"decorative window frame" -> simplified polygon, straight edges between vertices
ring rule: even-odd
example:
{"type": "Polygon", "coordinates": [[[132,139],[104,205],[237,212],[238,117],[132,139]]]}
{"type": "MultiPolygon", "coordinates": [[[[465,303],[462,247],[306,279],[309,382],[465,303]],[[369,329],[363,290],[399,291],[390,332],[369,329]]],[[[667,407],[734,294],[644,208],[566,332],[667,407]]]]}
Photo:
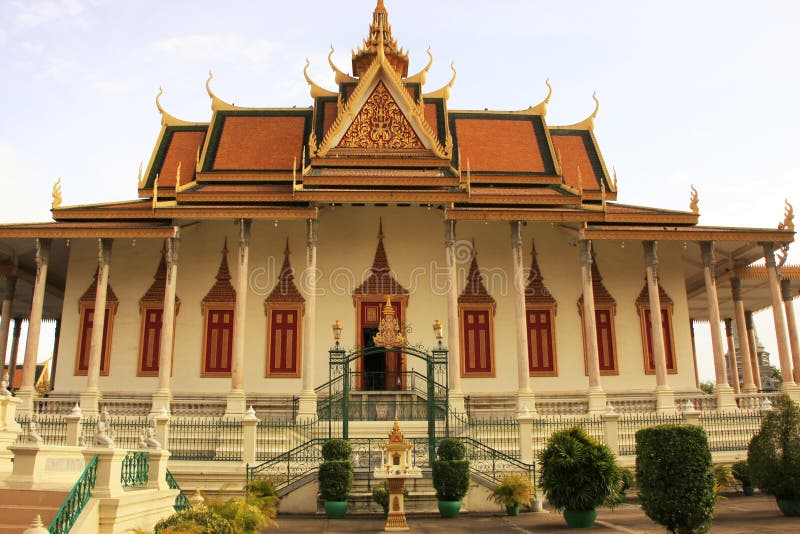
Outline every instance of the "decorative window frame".
{"type": "MultiPolygon", "coordinates": [[[[646,284],[645,287],[636,302],[636,307],[640,320],[640,325],[642,345],[643,365],[645,375],[652,375],[656,374],[654,357],[651,353],[652,347],[652,342],[648,336],[648,326],[647,313],[650,309],[649,299],[643,301],[648,295],[648,288],[646,284]],[[649,365],[652,358],[654,365],[649,365]]],[[[665,342],[665,351],[669,351],[672,356],[672,366],[670,368],[668,354],[665,353],[668,374],[678,374],[678,364],[675,349],[675,340],[673,320],[673,303],[671,299],[664,291],[659,284],[660,302],[662,312],[666,312],[667,316],[666,326],[668,329],[668,335],[669,343],[665,342]]]]}
{"type": "MultiPolygon", "coordinates": [[[[203,326],[203,334],[201,352],[202,356],[201,363],[201,371],[200,376],[204,378],[230,378],[232,375],[232,370],[226,371],[209,371],[206,366],[207,360],[207,350],[209,330],[209,311],[228,311],[232,313],[231,332],[231,340],[235,334],[235,302],[202,302],[202,312],[204,317],[203,326]]],[[[233,356],[233,349],[232,347],[230,357],[232,362],[233,356]]]]}
{"type": "MultiPolygon", "coordinates": [[[[152,371],[147,371],[143,370],[143,366],[145,353],[145,348],[144,344],[147,326],[147,312],[159,310],[162,312],[162,320],[161,331],[158,338],[159,354],[158,361],[160,367],[160,342],[163,331],[163,303],[149,302],[142,302],[140,305],[140,325],[139,348],[137,370],[137,377],[156,377],[160,374],[158,370],[152,371]]],[[[175,316],[173,319],[173,332],[177,324],[177,317],[180,307],[180,302],[176,302],[175,307],[175,316]]],[[[173,334],[172,346],[173,344],[172,357],[172,375],[174,375],[174,355],[175,337],[173,334]]]]}
{"type": "Polygon", "coordinates": [[[300,378],[302,375],[303,353],[302,355],[303,343],[303,328],[305,307],[304,303],[290,302],[265,302],[266,328],[267,326],[266,338],[265,378],[300,378]],[[296,337],[294,341],[295,367],[295,372],[277,371],[271,370],[271,349],[273,341],[272,337],[273,333],[273,314],[277,311],[297,311],[296,337]]]}
{"type": "Polygon", "coordinates": [[[461,366],[460,373],[462,378],[494,378],[496,375],[496,370],[494,324],[494,318],[496,311],[496,305],[493,303],[465,303],[458,303],[459,328],[460,348],[460,358],[461,366]],[[488,312],[489,354],[487,355],[490,366],[490,372],[480,371],[467,371],[467,355],[465,321],[465,311],[483,311],[488,312]]]}
{"type": "MultiPolygon", "coordinates": [[[[79,304],[79,315],[77,348],[74,369],[74,376],[88,376],[88,357],[87,360],[87,369],[80,369],[81,357],[84,351],[91,351],[91,336],[84,337],[84,326],[86,319],[86,315],[90,310],[94,312],[94,302],[82,301],[79,304]],[[84,338],[88,346],[84,347],[84,338]]],[[[108,376],[110,372],[110,359],[113,337],[113,333],[114,321],[118,306],[118,301],[107,301],[105,309],[109,312],[108,317],[104,324],[105,336],[105,342],[101,353],[100,376],[108,376]]],[[[92,322],[92,330],[94,330],[94,316],[92,322]]]]}
{"type": "MultiPolygon", "coordinates": [[[[606,311],[609,315],[611,335],[611,345],[613,366],[612,370],[600,368],[600,376],[615,376],[620,375],[618,354],[616,340],[616,327],[615,322],[616,308],[616,304],[600,303],[595,302],[595,317],[596,331],[599,336],[600,329],[596,327],[599,323],[598,318],[598,312],[606,311]]],[[[588,360],[584,310],[581,302],[579,304],[579,311],[581,318],[585,375],[588,376],[588,360]]],[[[600,356],[600,344],[598,338],[598,359],[600,356]]]]}
{"type": "Polygon", "coordinates": [[[530,377],[554,377],[558,376],[557,343],[556,324],[557,305],[533,304],[527,303],[525,309],[526,316],[525,316],[528,359],[528,369],[530,377]],[[529,321],[529,311],[545,312],[548,314],[550,327],[549,332],[551,352],[551,356],[553,369],[549,371],[545,370],[535,370],[532,365],[531,334],[531,329],[529,321]]]}

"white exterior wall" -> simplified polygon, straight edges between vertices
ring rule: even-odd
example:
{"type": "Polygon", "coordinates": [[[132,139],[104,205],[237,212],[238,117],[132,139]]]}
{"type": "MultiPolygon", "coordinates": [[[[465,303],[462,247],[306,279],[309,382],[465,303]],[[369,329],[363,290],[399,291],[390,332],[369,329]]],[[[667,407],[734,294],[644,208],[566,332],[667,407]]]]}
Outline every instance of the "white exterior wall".
{"type": "MultiPolygon", "coordinates": [[[[399,282],[411,292],[405,319],[412,329],[408,342],[433,346],[432,323],[437,319],[446,324],[444,232],[441,210],[412,207],[337,207],[320,212],[317,257],[319,271],[316,327],[315,384],[323,384],[328,378],[327,350],[333,342],[330,324],[339,319],[344,325],[342,343],[347,349],[356,345],[356,311],[351,293],[368,273],[376,249],[379,217],[383,217],[384,242],[389,262],[399,282]]],[[[200,378],[203,316],[200,302],[214,283],[224,239],[228,237],[229,265],[235,286],[238,245],[237,228],[232,221],[206,221],[182,229],[177,288],[181,303],[175,334],[175,352],[172,393],[227,393],[230,378],[200,378]]],[[[583,392],[589,385],[584,371],[581,323],[577,308],[581,290],[578,248],[568,244],[576,236],[550,223],[532,223],[523,228],[525,268],[530,267],[530,242],[535,237],[539,264],[546,284],[558,302],[556,321],[558,377],[531,378],[534,392],[583,392]]],[[[285,238],[289,239],[298,287],[303,291],[301,272],[305,266],[305,221],[253,222],[250,246],[250,292],[248,296],[245,356],[245,389],[248,393],[300,394],[300,378],[265,378],[266,324],[263,301],[274,286],[282,261],[285,238]]],[[[457,226],[460,290],[469,266],[469,243],[474,237],[486,285],[498,304],[495,319],[495,378],[466,378],[461,381],[465,394],[516,392],[516,355],[513,288],[511,240],[508,222],[459,222],[457,226]]],[[[138,240],[134,248],[129,240],[114,241],[109,281],[120,300],[113,331],[110,376],[99,378],[102,391],[151,393],[156,387],[156,377],[136,377],[140,331],[139,300],[149,287],[160,258],[161,240],[138,240]]],[[[641,332],[635,301],[645,282],[643,251],[640,242],[596,242],[597,262],[607,288],[617,302],[615,326],[620,376],[602,376],[602,386],[609,392],[650,392],[655,386],[655,375],[644,375],[641,332]]],[[[89,285],[96,267],[97,240],[72,240],[58,359],[58,392],[81,392],[87,378],[73,376],[79,323],[77,301],[89,285]]],[[[679,374],[669,376],[669,384],[676,390],[695,389],[695,375],[679,243],[660,243],[658,252],[661,283],[674,302],[673,323],[679,374]]],[[[407,361],[407,368],[423,369],[421,362],[407,361]]]]}

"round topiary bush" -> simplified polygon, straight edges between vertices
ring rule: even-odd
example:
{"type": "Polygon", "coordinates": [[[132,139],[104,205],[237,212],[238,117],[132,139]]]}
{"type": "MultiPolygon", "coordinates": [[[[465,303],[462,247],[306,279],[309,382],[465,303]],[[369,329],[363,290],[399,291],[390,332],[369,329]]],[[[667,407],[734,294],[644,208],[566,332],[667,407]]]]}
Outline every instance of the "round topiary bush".
{"type": "Polygon", "coordinates": [[[191,532],[201,534],[234,534],[234,530],[225,519],[205,508],[199,508],[195,509],[187,509],[173,514],[163,519],[156,524],[154,528],[154,533],[159,534],[171,530],[173,532],[191,532]]]}
{"type": "Polygon", "coordinates": [[[346,440],[342,439],[330,439],[323,444],[322,451],[322,456],[324,461],[338,461],[349,460],[352,450],[350,443],[346,440]]]}
{"type": "Polygon", "coordinates": [[[541,468],[540,485],[548,502],[558,511],[574,511],[589,512],[601,505],[613,506],[618,504],[618,494],[622,484],[621,473],[614,455],[608,447],[589,436],[582,427],[577,426],[554,433],[550,438],[545,449],[540,453],[539,460],[541,468]]]}
{"type": "Polygon", "coordinates": [[[752,439],[748,448],[748,464],[752,483],[764,492],[773,495],[780,501],[800,501],[800,407],[787,396],[781,395],[774,400],[774,408],[765,415],[759,432],[752,439]]]}
{"type": "Polygon", "coordinates": [[[459,440],[452,438],[444,438],[440,442],[437,449],[437,455],[440,460],[464,460],[466,456],[466,446],[459,440]]]}
{"type": "Polygon", "coordinates": [[[640,429],[636,434],[636,478],[642,508],[652,520],[666,527],[669,532],[692,534],[709,532],[717,497],[711,459],[711,453],[705,431],[699,426],[669,424],[640,429]]]}
{"type": "Polygon", "coordinates": [[[345,501],[352,487],[354,479],[352,462],[348,460],[334,460],[324,462],[320,465],[318,478],[321,497],[327,501],[345,501]]]}

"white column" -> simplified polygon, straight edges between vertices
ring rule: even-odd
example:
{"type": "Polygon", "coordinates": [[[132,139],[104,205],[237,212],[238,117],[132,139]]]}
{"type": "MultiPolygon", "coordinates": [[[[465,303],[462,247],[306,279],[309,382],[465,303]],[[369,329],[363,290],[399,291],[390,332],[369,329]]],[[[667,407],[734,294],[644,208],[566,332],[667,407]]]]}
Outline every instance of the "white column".
{"type": "Polygon", "coordinates": [[[37,268],[33,291],[31,309],[29,317],[27,339],[24,359],[22,381],[21,386],[16,395],[22,402],[18,410],[22,414],[30,414],[33,410],[33,400],[36,394],[34,384],[44,300],[51,243],[50,239],[36,238],[36,264],[37,268]]]}
{"type": "Polygon", "coordinates": [[[514,220],[511,224],[512,252],[515,314],[518,385],[518,411],[521,412],[526,409],[530,413],[535,413],[535,396],[530,387],[528,356],[528,337],[526,315],[525,290],[525,276],[523,264],[522,237],[521,233],[522,223],[514,220]]]}
{"type": "Polygon", "coordinates": [[[228,395],[225,416],[244,416],[246,405],[246,399],[243,382],[244,372],[244,358],[246,335],[246,320],[247,298],[249,287],[249,246],[251,223],[251,219],[239,219],[239,251],[237,265],[236,298],[234,317],[234,327],[233,354],[231,376],[231,390],[228,395]]]}
{"type": "Polygon", "coordinates": [[[174,347],[175,308],[178,259],[179,246],[180,244],[179,231],[176,227],[175,237],[166,239],[165,250],[166,271],[161,333],[159,348],[159,360],[158,387],[152,396],[151,415],[157,415],[163,407],[170,414],[171,391],[170,386],[174,347]]]}
{"type": "Polygon", "coordinates": [[[93,416],[99,413],[99,406],[101,395],[99,387],[99,379],[102,359],[103,343],[103,334],[105,327],[105,314],[107,299],[107,291],[111,257],[112,239],[98,239],[99,248],[98,253],[97,289],[95,298],[91,340],[87,376],[87,386],[80,396],[80,406],[84,414],[88,416],[93,416]]]}
{"type": "Polygon", "coordinates": [[[742,370],[743,385],[742,389],[744,393],[756,393],[757,389],[754,380],[753,366],[751,360],[749,339],[741,288],[741,284],[739,279],[734,277],[731,281],[732,296],[733,296],[736,326],[739,342],[739,347],[742,370]]]}
{"type": "Polygon", "coordinates": [[[786,323],[777,270],[774,254],[774,243],[762,243],[769,282],[771,299],[782,378],[781,391],[793,398],[796,402],[800,402],[800,390],[794,381],[792,369],[791,354],[790,356],[786,323]]]}
{"type": "Polygon", "coordinates": [[[454,411],[464,412],[464,397],[461,385],[460,345],[458,309],[458,285],[457,264],[455,250],[456,235],[455,228],[455,221],[445,220],[445,247],[447,271],[447,279],[448,291],[447,295],[448,315],[448,330],[447,334],[449,355],[448,370],[448,377],[450,406],[454,411]]]}
{"type": "Polygon", "coordinates": [[[590,240],[580,240],[580,246],[583,304],[584,340],[585,338],[589,386],[588,395],[589,413],[601,413],[605,410],[606,396],[601,386],[599,366],[599,355],[597,341],[596,319],[592,275],[592,244],[590,240]]]}
{"type": "Polygon", "coordinates": [[[728,317],[725,321],[726,336],[727,340],[729,358],[728,363],[731,373],[731,383],[735,394],[740,394],[740,386],[738,370],[738,366],[735,347],[735,338],[733,334],[732,319],[728,317]]]}
{"type": "Polygon", "coordinates": [[[658,263],[657,254],[657,245],[655,241],[644,241],[643,243],[650,310],[651,339],[656,378],[656,408],[659,413],[676,411],[674,394],[668,383],[668,376],[661,310],[661,306],[657,270],[658,263]]]}
{"type": "Polygon", "coordinates": [[[306,296],[303,336],[302,363],[302,391],[300,397],[298,412],[298,419],[308,419],[316,416],[317,400],[314,388],[315,368],[316,303],[317,261],[318,225],[317,219],[307,219],[306,257],[306,272],[302,278],[306,296]]]}
{"type": "Polygon", "coordinates": [[[749,310],[745,310],[745,317],[750,353],[750,363],[754,379],[756,390],[760,392],[763,388],[763,382],[761,378],[759,355],[758,354],[758,345],[755,333],[755,328],[753,318],[753,312],[749,310]]]}
{"type": "Polygon", "coordinates": [[[717,410],[724,410],[736,409],[736,405],[733,390],[727,381],[727,370],[725,361],[717,293],[715,275],[714,242],[701,242],[701,247],[708,306],[716,379],[715,394],[717,398],[717,410]]]}
{"type": "Polygon", "coordinates": [[[781,281],[781,289],[782,297],[784,302],[787,322],[787,326],[792,357],[793,371],[794,382],[800,384],[800,340],[798,337],[798,329],[791,294],[791,284],[789,279],[785,279],[781,281]]]}
{"type": "Polygon", "coordinates": [[[5,362],[5,357],[7,352],[12,310],[15,297],[17,276],[9,273],[5,278],[5,294],[0,313],[0,356],[5,362]]]}

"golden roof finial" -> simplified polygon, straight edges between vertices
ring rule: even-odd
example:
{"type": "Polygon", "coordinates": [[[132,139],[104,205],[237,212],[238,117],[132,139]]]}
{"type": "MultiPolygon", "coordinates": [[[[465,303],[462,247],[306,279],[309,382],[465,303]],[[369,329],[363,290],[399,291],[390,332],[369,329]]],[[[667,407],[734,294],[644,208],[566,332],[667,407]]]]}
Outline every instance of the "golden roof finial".
{"type": "Polygon", "coordinates": [[[451,94],[451,90],[457,78],[457,72],[454,66],[454,62],[451,62],[450,68],[453,74],[451,79],[446,85],[439,89],[435,91],[423,95],[424,98],[444,98],[445,100],[449,100],[451,94]]]}
{"type": "Polygon", "coordinates": [[[617,172],[614,165],[613,170],[613,190],[616,191],[617,191],[617,183],[618,185],[617,176],[617,172]]]}
{"type": "Polygon", "coordinates": [[[794,213],[792,204],[788,203],[788,199],[785,199],[784,221],[778,225],[778,229],[784,230],[795,231],[795,225],[793,221],[794,217],[794,213]]]}
{"type": "Polygon", "coordinates": [[[548,92],[546,96],[540,103],[533,106],[526,111],[529,113],[536,114],[546,116],[547,112],[547,106],[550,100],[553,93],[553,88],[549,81],[549,78],[547,78],[544,84],[548,87],[548,92]]]}
{"type": "Polygon", "coordinates": [[[160,102],[160,98],[164,92],[163,88],[159,85],[159,91],[157,94],[155,101],[157,109],[162,117],[161,122],[162,126],[177,126],[193,124],[190,122],[181,120],[168,113],[163,107],[160,102]]]}
{"type": "Polygon", "coordinates": [[[695,215],[699,214],[699,195],[697,189],[692,184],[690,190],[691,191],[690,204],[690,209],[695,215]]]}
{"type": "Polygon", "coordinates": [[[143,188],[145,184],[144,185],[143,172],[143,165],[141,161],[138,170],[137,180],[138,188],[143,188]]]}
{"type": "Polygon", "coordinates": [[[331,49],[328,57],[328,61],[331,68],[335,74],[335,82],[339,85],[343,83],[357,83],[358,79],[351,76],[345,73],[338,68],[333,61],[333,55],[335,51],[333,45],[331,45],[331,49]]]}
{"type": "Polygon", "coordinates": [[[406,83],[420,83],[421,86],[425,85],[427,78],[427,74],[431,68],[434,60],[433,56],[430,45],[427,50],[427,53],[429,57],[429,60],[427,64],[422,70],[415,74],[405,79],[406,83]]]}
{"type": "Polygon", "coordinates": [[[308,73],[308,69],[310,65],[310,60],[306,57],[306,64],[304,68],[304,76],[307,82],[311,89],[310,92],[311,97],[315,99],[319,97],[334,97],[338,94],[323,88],[314,82],[310,77],[308,73]]]}
{"type": "Polygon", "coordinates": [[[62,195],[61,178],[58,178],[53,187],[52,194],[52,202],[51,207],[53,210],[57,209],[61,206],[62,202],[62,195]]]}
{"type": "Polygon", "coordinates": [[[606,192],[605,181],[601,179],[601,205],[603,210],[605,211],[606,209],[606,192]]]}
{"type": "Polygon", "coordinates": [[[152,207],[154,211],[157,206],[158,202],[158,188],[160,175],[157,173],[154,181],[153,190],[153,200],[152,207]]]}
{"type": "Polygon", "coordinates": [[[600,104],[595,92],[594,91],[592,97],[595,102],[595,108],[591,115],[585,119],[575,124],[561,127],[565,129],[579,129],[593,131],[595,124],[595,120],[599,111],[600,104]]]}
{"type": "Polygon", "coordinates": [[[212,102],[211,107],[212,111],[227,110],[232,110],[237,107],[224,101],[215,95],[211,88],[210,83],[213,78],[213,74],[211,70],[209,70],[209,76],[206,82],[206,89],[209,96],[212,102]]]}
{"type": "Polygon", "coordinates": [[[176,192],[180,189],[181,183],[181,173],[182,161],[179,161],[176,172],[176,184],[175,189],[176,187],[176,192]]]}

